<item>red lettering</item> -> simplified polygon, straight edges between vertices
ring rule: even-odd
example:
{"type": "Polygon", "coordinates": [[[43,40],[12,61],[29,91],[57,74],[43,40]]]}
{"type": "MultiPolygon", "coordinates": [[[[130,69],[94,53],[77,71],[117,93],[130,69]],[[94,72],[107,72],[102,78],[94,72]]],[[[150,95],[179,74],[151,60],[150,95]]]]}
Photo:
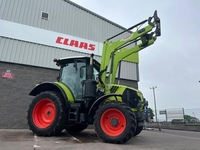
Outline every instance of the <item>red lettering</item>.
{"type": "Polygon", "coordinates": [[[63,37],[59,37],[56,39],[56,43],[61,44],[62,44],[62,41],[61,40],[65,39],[63,37]]]}
{"type": "Polygon", "coordinates": [[[70,45],[71,46],[78,47],[79,42],[75,40],[71,40],[70,45]]]}
{"type": "Polygon", "coordinates": [[[81,42],[79,46],[79,48],[83,48],[87,50],[88,46],[88,44],[84,42],[81,42]]]}
{"type": "Polygon", "coordinates": [[[68,43],[69,39],[65,38],[63,44],[66,45],[70,45],[68,43]]]}
{"type": "Polygon", "coordinates": [[[89,44],[89,46],[88,50],[94,51],[95,49],[95,45],[93,44],[89,44]]]}
{"type": "Polygon", "coordinates": [[[56,42],[57,44],[61,44],[74,47],[83,49],[88,50],[94,51],[95,50],[95,46],[97,45],[93,44],[90,44],[85,42],[81,42],[76,40],[69,40],[71,39],[61,37],[57,37],[56,42]]]}

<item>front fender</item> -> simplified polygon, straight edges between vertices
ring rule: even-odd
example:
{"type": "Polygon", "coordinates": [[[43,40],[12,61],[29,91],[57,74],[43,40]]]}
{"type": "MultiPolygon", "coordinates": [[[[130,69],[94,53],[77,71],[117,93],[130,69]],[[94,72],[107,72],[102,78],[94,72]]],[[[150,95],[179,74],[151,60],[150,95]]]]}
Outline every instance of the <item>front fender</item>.
{"type": "Polygon", "coordinates": [[[92,109],[100,105],[101,103],[102,102],[108,98],[111,97],[115,97],[115,98],[117,102],[117,97],[121,97],[122,99],[122,95],[120,94],[110,93],[112,94],[107,94],[102,96],[95,101],[90,108],[89,113],[88,111],[88,115],[94,114],[96,110],[97,109],[92,109]]]}
{"type": "Polygon", "coordinates": [[[62,93],[63,96],[65,100],[71,102],[69,103],[74,103],[74,95],[73,97],[72,93],[68,87],[62,83],[58,82],[43,82],[45,83],[38,84],[29,94],[29,95],[34,96],[35,96],[44,91],[53,91],[57,92],[62,93]]]}

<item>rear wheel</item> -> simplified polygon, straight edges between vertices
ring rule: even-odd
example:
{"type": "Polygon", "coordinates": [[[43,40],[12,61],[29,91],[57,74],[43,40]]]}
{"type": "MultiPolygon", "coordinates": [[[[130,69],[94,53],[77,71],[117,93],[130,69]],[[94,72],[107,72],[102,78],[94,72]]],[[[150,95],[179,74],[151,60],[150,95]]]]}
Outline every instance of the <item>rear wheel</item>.
{"type": "Polygon", "coordinates": [[[53,135],[57,135],[61,134],[61,133],[64,128],[66,120],[66,115],[64,111],[66,111],[61,98],[59,94],[55,92],[47,91],[46,91],[37,95],[33,100],[29,108],[28,113],[27,120],[28,118],[28,124],[30,128],[33,132],[34,133],[38,135],[48,136],[53,135]]]}
{"type": "Polygon", "coordinates": [[[94,123],[95,129],[98,135],[103,141],[111,143],[117,143],[121,144],[126,142],[134,135],[136,128],[136,118],[134,114],[131,110],[125,103],[117,102],[108,102],[98,109],[95,115],[94,120],[95,118],[94,123]]]}

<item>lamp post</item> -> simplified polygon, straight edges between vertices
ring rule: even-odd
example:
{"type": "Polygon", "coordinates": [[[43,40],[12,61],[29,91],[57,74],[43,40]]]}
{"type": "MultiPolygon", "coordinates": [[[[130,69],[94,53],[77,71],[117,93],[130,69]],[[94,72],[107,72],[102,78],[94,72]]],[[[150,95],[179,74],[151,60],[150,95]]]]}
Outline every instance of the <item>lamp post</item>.
{"type": "Polygon", "coordinates": [[[156,120],[158,127],[159,131],[161,131],[161,127],[159,121],[158,123],[157,114],[156,101],[155,94],[155,90],[157,87],[158,86],[153,86],[149,88],[153,90],[154,103],[155,109],[155,114],[156,120]]]}
{"type": "Polygon", "coordinates": [[[155,92],[155,88],[157,88],[157,86],[154,86],[149,88],[153,90],[154,104],[155,108],[155,112],[156,122],[158,122],[157,117],[157,112],[156,103],[155,92]]]}

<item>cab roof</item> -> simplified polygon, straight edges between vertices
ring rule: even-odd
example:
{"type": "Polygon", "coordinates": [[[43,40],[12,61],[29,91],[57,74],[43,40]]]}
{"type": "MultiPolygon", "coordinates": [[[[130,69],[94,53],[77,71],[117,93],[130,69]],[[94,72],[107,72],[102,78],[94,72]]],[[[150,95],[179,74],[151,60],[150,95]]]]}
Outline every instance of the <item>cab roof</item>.
{"type": "MultiPolygon", "coordinates": [[[[54,62],[56,62],[56,65],[60,66],[65,65],[69,63],[74,63],[75,60],[86,61],[86,62],[88,65],[90,61],[90,57],[88,56],[73,56],[69,57],[65,57],[57,59],[54,59],[54,62]]],[[[96,60],[93,58],[93,63],[95,66],[95,68],[100,68],[100,63],[96,60]]]]}

